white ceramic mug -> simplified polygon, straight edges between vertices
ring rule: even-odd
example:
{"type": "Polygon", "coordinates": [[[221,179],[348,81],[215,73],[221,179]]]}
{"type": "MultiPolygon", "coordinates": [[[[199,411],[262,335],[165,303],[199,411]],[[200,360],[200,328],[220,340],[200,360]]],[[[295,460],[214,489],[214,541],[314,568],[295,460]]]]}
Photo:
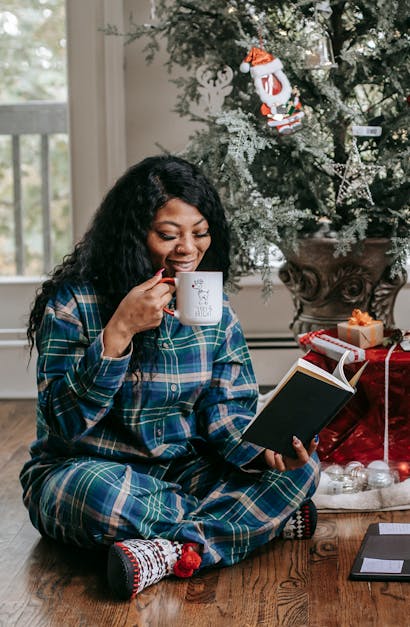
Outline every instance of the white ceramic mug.
{"type": "Polygon", "coordinates": [[[223,272],[194,271],[196,272],[177,272],[175,278],[171,277],[164,277],[161,282],[173,284],[176,288],[176,309],[164,308],[164,311],[178,318],[182,324],[192,326],[215,325],[221,320],[223,304],[223,272]]]}

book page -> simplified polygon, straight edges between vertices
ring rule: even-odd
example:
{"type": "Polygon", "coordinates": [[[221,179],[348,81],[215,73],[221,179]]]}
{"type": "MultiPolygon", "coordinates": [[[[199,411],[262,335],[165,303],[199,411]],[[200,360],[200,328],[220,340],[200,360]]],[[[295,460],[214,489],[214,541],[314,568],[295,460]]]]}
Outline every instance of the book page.
{"type": "Polygon", "coordinates": [[[394,560],[378,559],[365,557],[359,572],[368,573],[398,574],[402,572],[404,561],[402,560],[394,560]]]}
{"type": "Polygon", "coordinates": [[[312,363],[302,359],[298,359],[298,370],[335,386],[349,391],[354,393],[354,390],[347,380],[343,370],[343,365],[350,351],[346,351],[342,356],[334,372],[330,373],[312,363]]]}
{"type": "MultiPolygon", "coordinates": [[[[354,389],[347,380],[342,370],[342,377],[336,375],[328,372],[316,365],[300,357],[285,374],[275,387],[269,392],[264,395],[263,401],[259,407],[255,417],[256,418],[288,382],[297,371],[301,372],[307,375],[325,382],[338,388],[344,389],[350,392],[354,393],[354,389]]],[[[344,361],[349,353],[347,350],[341,357],[342,367],[343,368],[344,361]]]]}
{"type": "Polygon", "coordinates": [[[339,379],[354,389],[360,377],[367,366],[369,362],[367,361],[362,365],[358,371],[354,374],[352,378],[348,381],[344,372],[344,364],[349,352],[350,351],[346,351],[342,356],[339,361],[332,375],[339,379]]]}
{"type": "Polygon", "coordinates": [[[345,351],[341,357],[334,371],[333,372],[333,376],[334,376],[341,381],[350,386],[349,382],[348,382],[344,372],[344,364],[346,359],[349,354],[350,351],[345,351]]]}
{"type": "Polygon", "coordinates": [[[349,383],[354,389],[360,377],[367,366],[369,362],[370,361],[366,361],[361,367],[350,380],[349,383]]]}

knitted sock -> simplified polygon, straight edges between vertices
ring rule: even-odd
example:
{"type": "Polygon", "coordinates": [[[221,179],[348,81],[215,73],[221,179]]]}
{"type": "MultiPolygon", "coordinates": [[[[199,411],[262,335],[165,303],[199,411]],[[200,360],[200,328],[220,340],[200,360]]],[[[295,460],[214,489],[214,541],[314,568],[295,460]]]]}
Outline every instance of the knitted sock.
{"type": "Polygon", "coordinates": [[[279,536],[286,539],[307,539],[312,537],[315,531],[317,522],[317,511],[313,501],[309,499],[303,503],[299,509],[295,511],[293,515],[288,519],[279,536]]]}
{"type": "Polygon", "coordinates": [[[184,544],[159,538],[151,540],[131,539],[116,543],[111,546],[108,555],[107,574],[109,585],[114,595],[122,599],[128,599],[133,598],[145,588],[157,582],[173,573],[180,577],[190,577],[199,566],[202,560],[199,554],[194,550],[195,544],[191,543],[184,544]]]}

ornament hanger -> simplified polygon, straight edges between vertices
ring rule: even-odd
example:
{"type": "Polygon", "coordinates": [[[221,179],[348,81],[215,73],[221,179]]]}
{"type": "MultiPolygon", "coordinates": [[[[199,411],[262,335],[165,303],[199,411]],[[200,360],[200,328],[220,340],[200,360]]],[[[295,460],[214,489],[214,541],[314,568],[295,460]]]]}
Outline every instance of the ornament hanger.
{"type": "Polygon", "coordinates": [[[332,44],[329,35],[326,30],[318,31],[321,26],[319,15],[320,13],[326,20],[331,16],[332,10],[328,0],[323,0],[316,3],[314,7],[314,25],[315,25],[310,48],[305,52],[305,69],[312,70],[336,68],[338,66],[335,62],[332,44]]]}
{"type": "Polygon", "coordinates": [[[315,16],[316,18],[318,12],[322,13],[325,18],[329,18],[332,14],[332,10],[330,6],[329,0],[324,0],[316,2],[315,7],[315,16]]]}

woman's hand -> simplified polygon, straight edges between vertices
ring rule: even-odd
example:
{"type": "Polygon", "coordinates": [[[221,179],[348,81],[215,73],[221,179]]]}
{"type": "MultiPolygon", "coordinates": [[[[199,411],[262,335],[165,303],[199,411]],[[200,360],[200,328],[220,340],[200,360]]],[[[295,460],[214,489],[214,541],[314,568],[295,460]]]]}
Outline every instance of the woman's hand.
{"type": "Polygon", "coordinates": [[[317,436],[313,439],[312,439],[308,449],[306,450],[301,441],[294,435],[292,443],[298,458],[284,456],[267,448],[264,452],[265,460],[268,466],[282,472],[289,470],[293,470],[302,466],[307,462],[312,454],[317,448],[319,440],[317,436]]]}
{"type": "Polygon", "coordinates": [[[118,306],[116,310],[104,329],[103,339],[104,345],[104,356],[119,357],[125,353],[134,335],[141,332],[158,327],[161,323],[164,314],[163,309],[171,300],[174,289],[172,285],[161,283],[161,274],[158,274],[130,290],[118,306]]]}

